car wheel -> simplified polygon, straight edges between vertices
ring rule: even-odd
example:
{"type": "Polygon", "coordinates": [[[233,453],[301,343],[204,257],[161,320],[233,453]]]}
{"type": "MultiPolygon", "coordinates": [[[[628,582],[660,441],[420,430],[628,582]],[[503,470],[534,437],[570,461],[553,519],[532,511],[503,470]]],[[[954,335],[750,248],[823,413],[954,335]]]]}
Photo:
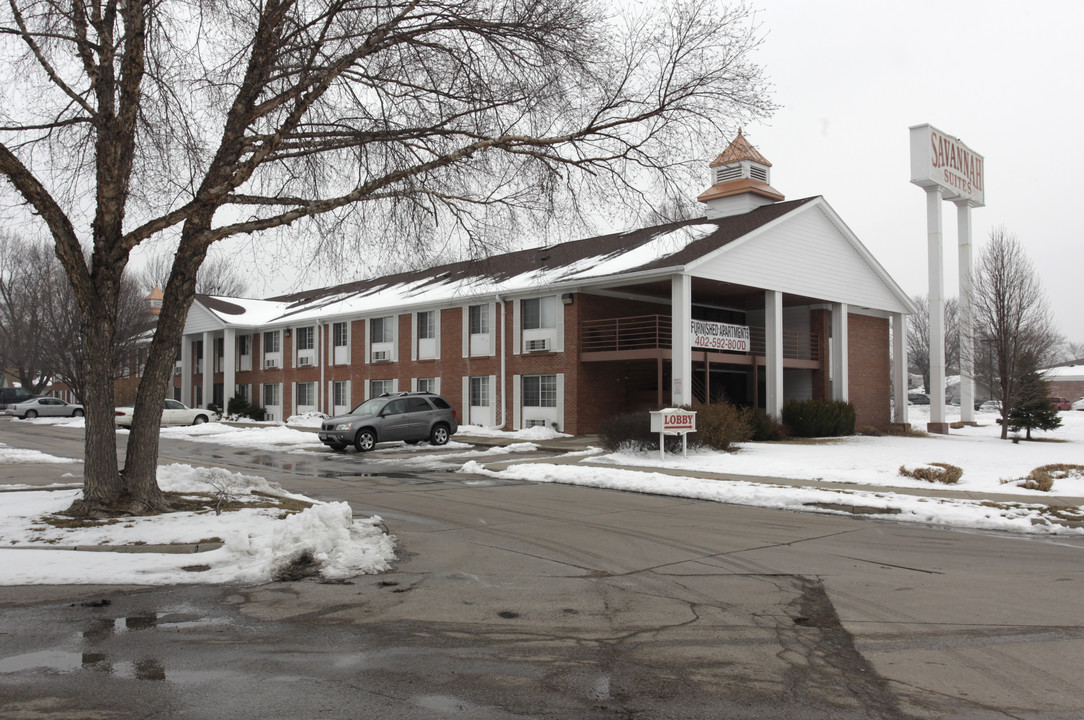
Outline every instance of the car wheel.
{"type": "Polygon", "coordinates": [[[335,451],[341,451],[345,449],[346,445],[345,443],[333,442],[328,444],[331,449],[335,451]]]}
{"type": "Polygon", "coordinates": [[[205,424],[208,420],[207,416],[203,415],[197,415],[193,421],[193,425],[205,424]]]}
{"type": "Polygon", "coordinates": [[[34,410],[27,410],[24,415],[24,419],[33,419],[38,417],[38,412],[34,410]]]}
{"type": "Polygon", "coordinates": [[[429,440],[432,445],[443,445],[447,443],[450,437],[448,425],[438,424],[432,429],[429,440]]]}
{"type": "Polygon", "coordinates": [[[358,452],[367,452],[372,450],[376,443],[376,437],[373,431],[368,429],[360,430],[354,440],[354,446],[358,452]]]}
{"type": "Polygon", "coordinates": [[[72,417],[83,417],[85,413],[82,409],[75,409],[73,412],[72,417]]]}

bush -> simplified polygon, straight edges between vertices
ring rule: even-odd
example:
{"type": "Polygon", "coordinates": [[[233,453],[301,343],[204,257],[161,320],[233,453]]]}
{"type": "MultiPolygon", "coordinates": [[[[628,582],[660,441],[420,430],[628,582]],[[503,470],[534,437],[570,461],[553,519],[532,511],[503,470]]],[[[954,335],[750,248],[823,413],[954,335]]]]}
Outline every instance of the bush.
{"type": "Polygon", "coordinates": [[[731,451],[735,444],[753,439],[754,433],[747,419],[747,412],[728,403],[714,403],[693,408],[687,407],[683,409],[697,411],[696,421],[697,431],[690,440],[697,445],[723,451],[731,451]]]}
{"type": "Polygon", "coordinates": [[[752,435],[750,439],[754,441],[775,441],[784,439],[786,435],[786,429],[782,423],[769,415],[763,409],[752,407],[747,407],[742,410],[743,417],[751,431],[752,435]]]}
{"type": "Polygon", "coordinates": [[[1055,479],[1060,479],[1074,477],[1079,478],[1084,477],[1084,465],[1062,464],[1048,464],[1035,469],[1017,483],[1018,487],[1048,492],[1052,490],[1055,479]]]}
{"type": "Polygon", "coordinates": [[[240,396],[234,396],[227,403],[226,415],[230,417],[243,417],[258,421],[263,421],[266,417],[266,409],[251,404],[247,399],[240,396]]]}
{"type": "MultiPolygon", "coordinates": [[[[650,432],[650,414],[646,411],[619,414],[607,418],[600,423],[598,432],[601,445],[607,450],[613,452],[620,450],[642,451],[658,449],[658,434],[650,432]]],[[[676,438],[678,450],[680,448],[680,438],[676,438]]]]}
{"type": "Polygon", "coordinates": [[[939,482],[945,484],[956,484],[962,476],[963,470],[957,466],[945,463],[928,463],[930,464],[912,469],[902,466],[898,469],[900,475],[930,482],[939,482]]]}
{"type": "Polygon", "coordinates": [[[853,405],[842,401],[807,400],[803,401],[789,401],[782,409],[782,419],[791,435],[798,437],[830,437],[852,435],[855,429],[856,417],[853,405]]]}

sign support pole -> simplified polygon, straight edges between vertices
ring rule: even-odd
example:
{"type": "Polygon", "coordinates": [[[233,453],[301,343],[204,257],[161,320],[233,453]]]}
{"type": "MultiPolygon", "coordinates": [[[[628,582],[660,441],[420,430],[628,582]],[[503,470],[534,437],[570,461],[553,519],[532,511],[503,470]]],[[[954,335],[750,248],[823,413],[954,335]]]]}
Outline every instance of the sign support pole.
{"type": "Polygon", "coordinates": [[[957,200],[959,269],[959,357],[961,421],[969,425],[975,425],[974,404],[975,397],[973,324],[972,247],[971,205],[967,200],[957,200]]]}
{"type": "Polygon", "coordinates": [[[941,210],[942,194],[940,187],[935,186],[927,188],[927,219],[929,282],[929,343],[930,387],[926,388],[930,398],[930,419],[927,429],[930,433],[948,434],[948,425],[945,419],[945,383],[944,296],[942,237],[942,214],[941,210]]]}

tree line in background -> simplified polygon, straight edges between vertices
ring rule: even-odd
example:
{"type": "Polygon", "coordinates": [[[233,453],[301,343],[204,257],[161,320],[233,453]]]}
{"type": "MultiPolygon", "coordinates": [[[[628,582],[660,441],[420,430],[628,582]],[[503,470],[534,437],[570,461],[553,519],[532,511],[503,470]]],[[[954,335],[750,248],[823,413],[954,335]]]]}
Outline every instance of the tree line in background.
{"type": "MultiPolygon", "coordinates": [[[[954,298],[947,299],[945,305],[945,358],[947,374],[959,374],[962,360],[971,360],[976,386],[1000,403],[1002,438],[1011,430],[1026,429],[1029,437],[1031,429],[1053,429],[1061,423],[1049,400],[1049,389],[1040,369],[1064,360],[1075,360],[1084,356],[1084,346],[1066,341],[1057,331],[1039,278],[1019,239],[1002,227],[993,229],[974,269],[972,299],[972,343],[961,343],[961,324],[959,302],[954,298]]],[[[929,304],[926,295],[913,298],[918,311],[908,319],[908,364],[911,371],[922,376],[926,391],[930,389],[930,351],[929,304]]]]}
{"type": "MultiPolygon", "coordinates": [[[[73,393],[77,402],[83,402],[87,390],[84,369],[84,346],[81,339],[81,313],[51,243],[24,239],[10,233],[0,233],[0,364],[25,390],[39,395],[56,383],[64,383],[73,393]]],[[[116,340],[111,355],[112,367],[118,372],[129,363],[132,353],[146,344],[154,328],[155,317],[149,310],[145,297],[156,287],[161,288],[168,278],[171,259],[169,250],[151,255],[143,270],[125,274],[119,291],[116,340]]],[[[215,295],[243,296],[249,290],[246,278],[225,259],[215,257],[200,269],[196,292],[215,295]]]]}

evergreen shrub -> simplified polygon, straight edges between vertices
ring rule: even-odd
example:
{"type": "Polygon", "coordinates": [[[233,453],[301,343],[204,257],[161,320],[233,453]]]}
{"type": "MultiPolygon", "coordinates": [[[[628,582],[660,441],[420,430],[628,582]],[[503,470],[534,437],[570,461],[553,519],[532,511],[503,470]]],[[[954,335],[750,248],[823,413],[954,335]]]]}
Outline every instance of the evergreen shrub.
{"type": "Polygon", "coordinates": [[[722,402],[683,409],[697,412],[696,421],[697,432],[690,437],[690,444],[709,447],[716,450],[731,451],[737,443],[749,441],[754,438],[754,431],[750,424],[745,411],[729,403],[722,402]]]}
{"type": "Polygon", "coordinates": [[[242,417],[257,421],[263,421],[266,417],[266,410],[251,403],[246,399],[238,395],[234,395],[227,403],[226,415],[230,417],[242,417]]]}
{"type": "Polygon", "coordinates": [[[786,428],[781,422],[768,415],[764,409],[752,407],[747,407],[742,410],[742,414],[752,433],[751,440],[761,442],[783,440],[786,436],[786,428]]]}
{"type": "Polygon", "coordinates": [[[806,400],[802,401],[789,401],[782,409],[782,419],[790,434],[796,437],[831,437],[853,435],[855,430],[856,417],[853,405],[843,401],[806,400]]]}

